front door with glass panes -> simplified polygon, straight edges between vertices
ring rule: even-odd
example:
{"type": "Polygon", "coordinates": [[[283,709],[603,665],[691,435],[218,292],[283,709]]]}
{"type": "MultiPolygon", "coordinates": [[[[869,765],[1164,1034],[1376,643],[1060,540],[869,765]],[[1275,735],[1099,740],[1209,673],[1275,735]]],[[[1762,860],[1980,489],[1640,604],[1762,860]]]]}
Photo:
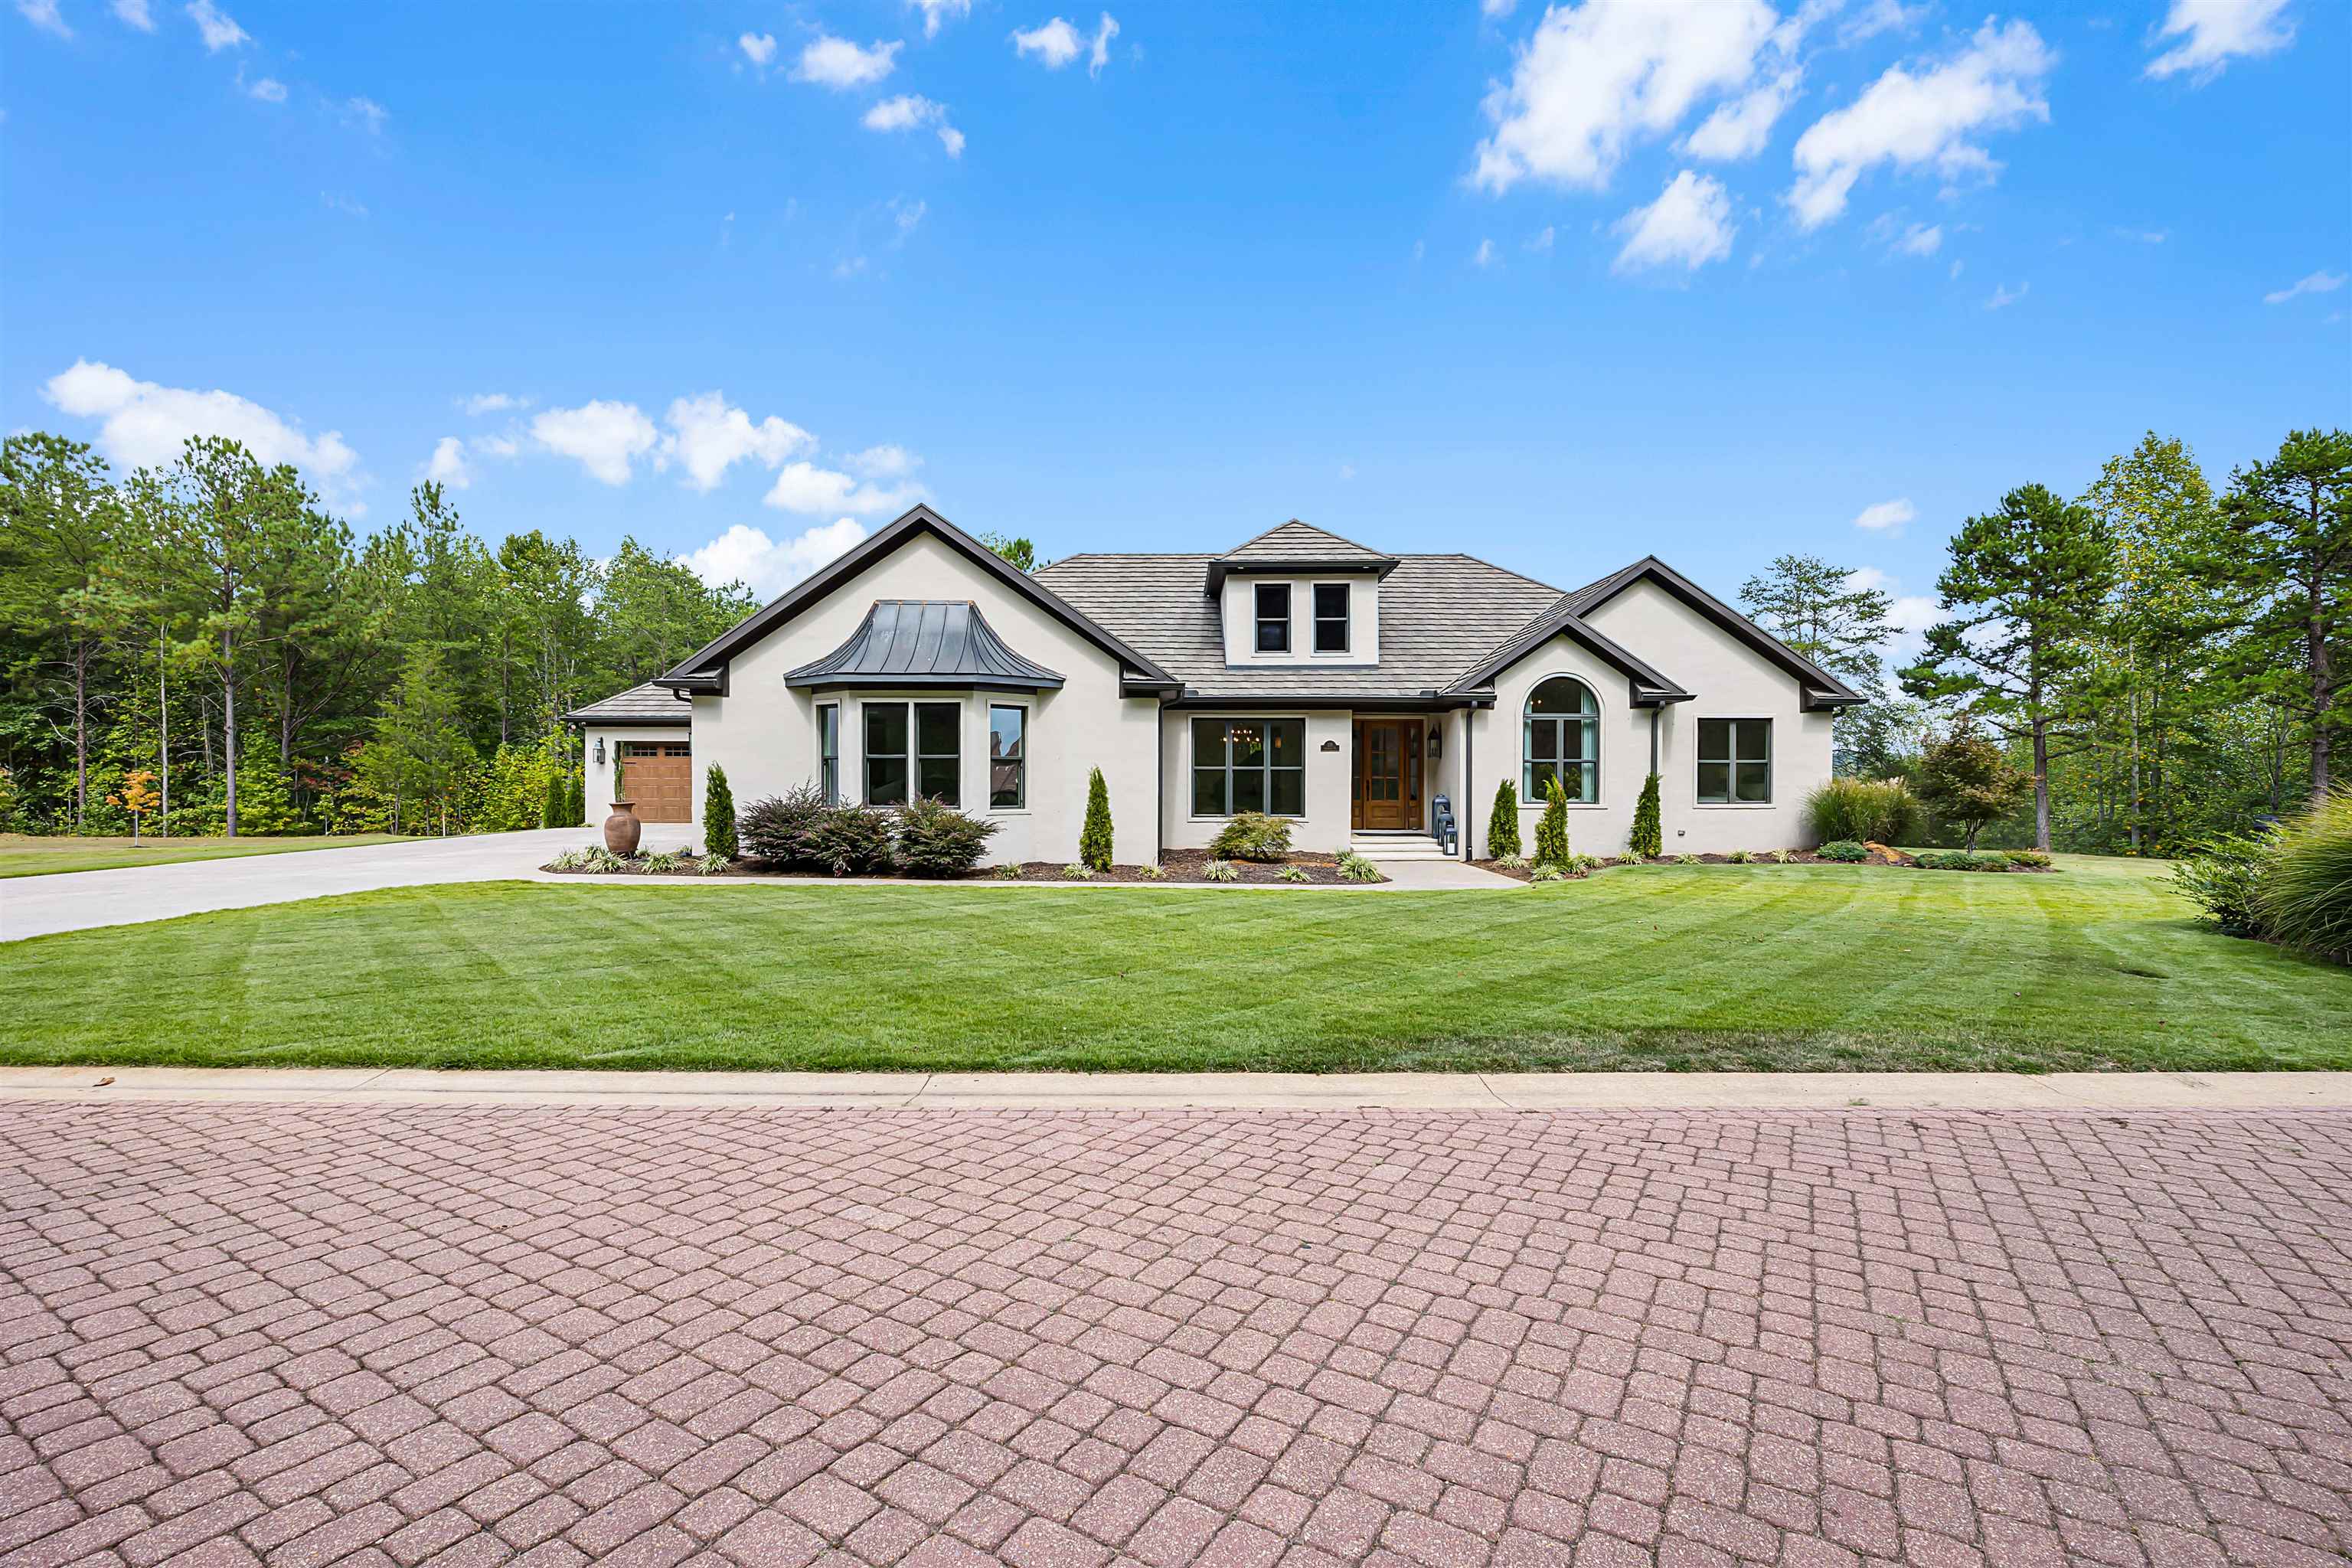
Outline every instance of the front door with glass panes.
{"type": "Polygon", "coordinates": [[[1363,719],[1355,721],[1352,819],[1354,828],[1379,831],[1409,831],[1422,826],[1423,727],[1417,720],[1363,719]]]}

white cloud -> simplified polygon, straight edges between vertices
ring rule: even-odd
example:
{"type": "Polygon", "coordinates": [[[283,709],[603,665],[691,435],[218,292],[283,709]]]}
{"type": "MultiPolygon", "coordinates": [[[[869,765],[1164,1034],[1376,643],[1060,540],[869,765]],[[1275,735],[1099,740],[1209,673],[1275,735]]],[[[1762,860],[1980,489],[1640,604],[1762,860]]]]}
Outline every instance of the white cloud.
{"type": "Polygon", "coordinates": [[[2186,39],[2148,63],[2145,75],[2161,79],[2186,70],[2199,85],[2221,73],[2231,57],[2258,57],[2286,47],[2294,37],[2294,22],[2282,18],[2288,0],[2174,0],[2158,40],[2186,34],[2186,39]]]}
{"type": "Polygon", "coordinates": [[[854,519],[844,517],[830,524],[816,525],[788,540],[777,542],[758,527],[737,523],[699,549],[675,558],[714,588],[740,581],[763,599],[775,598],[866,538],[866,529],[854,519]]]}
{"type": "Polygon", "coordinates": [[[902,479],[911,475],[921,460],[901,446],[884,443],[850,455],[844,460],[846,466],[863,477],[873,479],[902,479]]]}
{"type": "Polygon", "coordinates": [[[763,69],[771,64],[777,51],[777,39],[771,34],[756,34],[747,31],[739,37],[738,45],[743,54],[754,67],[763,69]]]}
{"type": "Polygon", "coordinates": [[[1491,266],[1495,259],[1495,248],[1491,238],[1482,238],[1472,258],[1474,266],[1484,268],[1491,266]]]}
{"type": "Polygon", "coordinates": [[[460,490],[470,487],[472,473],[466,460],[464,443],[458,437],[449,436],[439,439],[423,469],[423,478],[460,490]]]}
{"type": "Polygon", "coordinates": [[[534,417],[530,427],[532,437],[547,449],[580,461],[593,478],[613,487],[628,483],[634,459],[654,448],[659,438],[656,426],[633,404],[595,400],[576,408],[546,410],[534,417]]]}
{"type": "Polygon", "coordinates": [[[288,99],[288,90],[283,83],[273,78],[263,77],[245,84],[245,89],[249,96],[258,100],[272,103],[283,103],[288,99]]]}
{"type": "Polygon", "coordinates": [[[364,218],[370,215],[367,206],[353,198],[322,191],[320,195],[322,205],[329,209],[352,217],[364,218]]]}
{"type": "Polygon", "coordinates": [[[1556,233],[1554,226],[1547,226],[1527,242],[1525,248],[1531,253],[1543,254],[1550,252],[1554,247],[1556,233]]]}
{"type": "Polygon", "coordinates": [[[217,436],[238,440],[265,466],[293,463],[323,486],[354,479],[358,456],[334,430],[312,438],[275,412],[226,391],[173,388],[138,380],[109,364],[79,360],[43,385],[46,400],[68,416],[101,420],[97,444],[121,468],[162,467],[178,456],[184,441],[193,436],[217,436]]]}
{"type": "Polygon", "coordinates": [[[347,122],[356,125],[371,135],[380,135],[388,118],[388,110],[371,99],[362,96],[348,99],[343,106],[343,116],[347,122]]]}
{"type": "Polygon", "coordinates": [[[927,213],[927,203],[920,200],[908,201],[894,197],[887,205],[901,239],[911,233],[920,224],[927,213]]]}
{"type": "Polygon", "coordinates": [[[521,409],[530,405],[531,399],[500,392],[469,395],[458,400],[458,405],[467,415],[478,416],[489,413],[521,409]]]}
{"type": "Polygon", "coordinates": [[[1913,223],[1905,227],[1899,235],[1893,232],[1891,221],[1884,237],[1890,249],[1906,255],[1923,258],[1931,257],[1940,249],[1945,236],[1941,226],[1930,226],[1913,223]]]}
{"type": "MultiPolygon", "coordinates": [[[[1836,37],[1841,46],[1851,46],[1887,31],[1899,30],[1907,31],[1927,13],[1928,6],[1906,7],[1896,0],[1871,0],[1861,11],[1841,22],[1836,37]]],[[[1835,10],[1838,0],[1831,0],[1826,9],[1835,10]]]]}
{"type": "Polygon", "coordinates": [[[1497,194],[1528,178],[1598,190],[1605,187],[1632,142],[1669,134],[1701,99],[1746,87],[1779,19],[1764,0],[1588,0],[1581,5],[1549,8],[1516,58],[1510,81],[1492,88],[1483,106],[1494,130],[1477,147],[1474,184],[1497,194]]]}
{"type": "Polygon", "coordinates": [[[1997,285],[1993,293],[1987,300],[1984,308],[1988,310],[2000,310],[2018,302],[2030,292],[2031,283],[2020,284],[2013,291],[2004,285],[1997,285]]]}
{"type": "Polygon", "coordinates": [[[1077,29],[1068,21],[1057,16],[1032,29],[1014,31],[1010,35],[1018,57],[1034,56],[1049,69],[1060,69],[1073,62],[1085,47],[1077,29]]]}
{"type": "Polygon", "coordinates": [[[1615,227],[1628,238],[1612,267],[1617,272],[1678,265],[1689,270],[1729,256],[1735,233],[1727,195],[1720,182],[1684,169],[1667,183],[1657,201],[1627,214],[1615,227]]]}
{"type": "Polygon", "coordinates": [[[922,12],[925,37],[935,37],[945,20],[963,17],[970,14],[971,0],[907,0],[909,5],[922,12]]]}
{"type": "Polygon", "coordinates": [[[890,74],[902,42],[877,42],[864,48],[848,40],[822,34],[803,48],[793,74],[794,79],[844,90],[878,81],[890,74]]]}
{"type": "Polygon", "coordinates": [[[184,8],[199,31],[207,52],[213,52],[250,42],[250,37],[233,19],[213,4],[213,0],[194,0],[184,8]]]}
{"type": "Polygon", "coordinates": [[[1966,263],[1960,259],[1955,259],[1950,266],[1948,275],[1950,279],[1956,280],[1961,276],[1966,263]]]}
{"type": "Polygon", "coordinates": [[[2161,245],[2168,239],[2170,234],[2165,230],[2139,230],[2118,226],[2114,231],[2118,237],[2147,245],[2161,245]]]}
{"type": "Polygon", "coordinates": [[[1481,15],[1488,18],[1498,18],[1508,16],[1516,9],[1517,0],[1481,0],[1481,15]]]}
{"type": "Polygon", "coordinates": [[[1090,77],[1097,77],[1108,63],[1109,43],[1120,33],[1119,24],[1107,11],[1100,15],[1097,31],[1090,44],[1088,68],[1090,77]]]}
{"type": "Polygon", "coordinates": [[[784,466],[763,500],[766,505],[783,510],[805,513],[846,512],[862,515],[900,511],[922,496],[921,487],[909,484],[889,489],[858,481],[847,473],[820,468],[804,460],[784,466]]]}
{"type": "Polygon", "coordinates": [[[1791,68],[1736,100],[1719,106],[1682,142],[1682,150],[1690,156],[1717,161],[1736,161],[1754,155],[1767,144],[1771,129],[1794,97],[1801,81],[1801,73],[1791,68]]]}
{"type": "Polygon", "coordinates": [[[2263,301],[2269,305],[2279,305],[2302,296],[2328,293],[2342,288],[2347,280],[2347,274],[2331,273],[2323,269],[2310,274],[2285,288],[2264,293],[2263,301]]]}
{"type": "Polygon", "coordinates": [[[58,0],[16,0],[16,8],[28,23],[40,29],[68,39],[74,36],[72,29],[65,21],[59,10],[58,0]]]}
{"type": "Polygon", "coordinates": [[[1897,532],[1915,519],[1916,514],[1912,502],[1906,497],[1873,504],[1864,508],[1853,520],[1853,526],[1869,531],[1897,532]]]}
{"type": "Polygon", "coordinates": [[[1944,617],[1936,599],[1921,595],[1902,594],[1900,580],[1875,567],[1866,565],[1848,574],[1842,584],[1847,592],[1879,591],[1891,597],[1885,620],[1894,630],[1879,649],[1890,664],[1899,666],[1914,658],[1924,647],[1924,632],[1944,617]]]}
{"type": "Polygon", "coordinates": [[[665,464],[673,458],[684,467],[688,487],[706,493],[716,487],[732,464],[749,459],[774,470],[788,458],[814,447],[815,439],[806,431],[772,415],[755,425],[743,408],[729,405],[722,393],[714,391],[673,401],[666,418],[673,433],[662,441],[658,459],[665,464]]]}
{"type": "Polygon", "coordinates": [[[1957,55],[1916,75],[1900,65],[1891,67],[1851,104],[1822,117],[1801,136],[1793,151],[1797,179],[1786,195],[1801,228],[1814,229],[1840,216],[1859,176],[1881,162],[1906,170],[1932,164],[1949,181],[1972,173],[1989,177],[2000,167],[1971,137],[2049,116],[2039,85],[2055,64],[2055,57],[2029,23],[2015,19],[2004,26],[1990,19],[1957,55]]]}
{"type": "Polygon", "coordinates": [[[862,118],[862,123],[869,130],[889,132],[933,125],[950,157],[960,157],[966,142],[963,134],[947,122],[948,107],[919,95],[901,95],[875,103],[862,118]]]}
{"type": "Polygon", "coordinates": [[[154,32],[156,25],[152,13],[150,0],[112,0],[111,9],[116,16],[126,25],[144,32],[154,32]]]}

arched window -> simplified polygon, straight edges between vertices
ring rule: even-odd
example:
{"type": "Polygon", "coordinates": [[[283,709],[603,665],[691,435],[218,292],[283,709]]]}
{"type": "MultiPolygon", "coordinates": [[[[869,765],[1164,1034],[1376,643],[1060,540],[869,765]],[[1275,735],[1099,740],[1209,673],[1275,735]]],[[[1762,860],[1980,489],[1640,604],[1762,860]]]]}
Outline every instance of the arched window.
{"type": "Polygon", "coordinates": [[[1598,800],[1599,707],[1590,689],[1579,680],[1558,676],[1541,682],[1529,696],[1525,713],[1523,752],[1523,800],[1530,805],[1542,804],[1548,797],[1551,779],[1557,775],[1570,802],[1592,803],[1598,800]]]}

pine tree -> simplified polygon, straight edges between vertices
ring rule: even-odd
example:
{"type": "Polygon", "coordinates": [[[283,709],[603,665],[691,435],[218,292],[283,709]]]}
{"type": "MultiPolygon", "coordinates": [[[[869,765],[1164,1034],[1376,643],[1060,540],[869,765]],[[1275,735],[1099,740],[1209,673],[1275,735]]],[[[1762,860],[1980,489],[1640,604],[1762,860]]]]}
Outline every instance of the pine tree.
{"type": "Polygon", "coordinates": [[[1632,853],[1645,859],[1656,858],[1662,853],[1663,844],[1660,795],[1661,777],[1654,772],[1648,774],[1635,810],[1629,844],[1632,853]]]}
{"type": "Polygon", "coordinates": [[[1486,836],[1488,854],[1495,858],[1516,857],[1522,853],[1517,792],[1514,782],[1507,778],[1498,783],[1490,816],[1486,836]]]}
{"type": "Polygon", "coordinates": [[[1536,864],[1568,870],[1571,858],[1566,795],[1556,774],[1549,782],[1547,803],[1536,831],[1536,864]]]}
{"type": "Polygon", "coordinates": [[[1081,863],[1097,871],[1108,871],[1112,865],[1113,830],[1106,782],[1098,766],[1090,773],[1087,804],[1079,844],[1079,858],[1081,863]]]}
{"type": "Polygon", "coordinates": [[[2352,433],[2314,429],[2290,432],[2274,458],[2238,471],[2221,510],[2235,547],[2222,563],[2224,574],[2253,597],[2252,618],[2231,659],[2246,682],[2293,715],[2307,733],[2313,805],[2321,805],[2331,791],[2336,744],[2352,731],[2352,682],[2343,667],[2352,653],[2352,433]]]}
{"type": "Polygon", "coordinates": [[[723,769],[714,763],[707,771],[703,831],[705,848],[709,855],[728,861],[735,859],[739,853],[737,817],[730,786],[723,769]]]}

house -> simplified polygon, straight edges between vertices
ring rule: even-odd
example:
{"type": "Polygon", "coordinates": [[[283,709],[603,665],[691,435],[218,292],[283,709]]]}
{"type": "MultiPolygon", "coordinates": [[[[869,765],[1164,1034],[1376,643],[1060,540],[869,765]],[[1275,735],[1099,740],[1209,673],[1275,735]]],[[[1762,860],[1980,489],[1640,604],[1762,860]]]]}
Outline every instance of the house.
{"type": "Polygon", "coordinates": [[[1796,847],[1807,841],[1803,800],[1831,773],[1832,714],[1864,698],[1653,556],[1570,593],[1462,553],[1384,553],[1294,520],[1218,554],[1079,554],[1024,574],[927,507],[918,506],[656,680],[579,710],[593,809],[608,798],[612,761],[627,758],[627,786],[647,822],[698,821],[707,764],[722,764],[740,804],[813,780],[836,797],[884,805],[933,795],[999,823],[992,860],[1075,860],[1090,769],[1107,779],[1118,862],[1150,863],[1165,850],[1205,847],[1234,813],[1266,810],[1293,819],[1296,848],[1425,857],[1450,852],[1433,834],[1443,796],[1459,826],[1451,854],[1485,857],[1487,817],[1500,780],[1517,783],[1527,842],[1555,776],[1566,789],[1572,846],[1585,853],[1623,853],[1646,774],[1659,773],[1667,853],[1796,847]]]}

